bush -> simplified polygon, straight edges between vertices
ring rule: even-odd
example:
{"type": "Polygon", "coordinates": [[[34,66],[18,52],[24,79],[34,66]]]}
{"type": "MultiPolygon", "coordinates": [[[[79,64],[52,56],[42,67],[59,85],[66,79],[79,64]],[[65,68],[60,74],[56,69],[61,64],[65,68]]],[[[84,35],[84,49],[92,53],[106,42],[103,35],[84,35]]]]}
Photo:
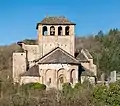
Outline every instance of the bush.
{"type": "Polygon", "coordinates": [[[46,89],[46,85],[38,83],[30,83],[22,85],[22,88],[27,89],[31,89],[44,90],[46,89]]]}
{"type": "Polygon", "coordinates": [[[88,79],[85,79],[83,83],[82,82],[82,86],[85,88],[89,88],[88,89],[90,88],[91,90],[93,86],[88,79]]]}
{"type": "Polygon", "coordinates": [[[70,83],[65,83],[62,85],[63,89],[71,89],[72,88],[70,83]]]}
{"type": "Polygon", "coordinates": [[[96,85],[96,86],[93,91],[93,97],[96,103],[97,102],[105,103],[107,98],[108,88],[107,86],[103,85],[96,85]]]}
{"type": "Polygon", "coordinates": [[[64,83],[62,87],[64,89],[62,89],[64,94],[66,95],[70,93],[71,95],[72,88],[70,83],[64,83]]]}
{"type": "Polygon", "coordinates": [[[120,96],[120,85],[117,84],[118,82],[114,83],[109,84],[109,87],[104,85],[100,85],[95,87],[93,93],[93,98],[95,102],[100,102],[105,105],[110,106],[120,106],[120,98],[119,100],[120,96]]]}
{"type": "Polygon", "coordinates": [[[75,84],[74,89],[79,89],[81,87],[81,83],[79,82],[75,84]]]}

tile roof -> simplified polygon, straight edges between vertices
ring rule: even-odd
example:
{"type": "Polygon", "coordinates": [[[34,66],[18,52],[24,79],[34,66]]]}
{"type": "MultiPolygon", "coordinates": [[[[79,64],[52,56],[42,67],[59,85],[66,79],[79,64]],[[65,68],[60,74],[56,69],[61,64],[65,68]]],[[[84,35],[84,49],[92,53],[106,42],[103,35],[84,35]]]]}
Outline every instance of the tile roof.
{"type": "Polygon", "coordinates": [[[57,63],[70,64],[79,64],[81,63],[70,54],[65,51],[62,49],[58,47],[56,48],[41,58],[35,61],[39,63],[37,64],[53,64],[57,63]]]}
{"type": "Polygon", "coordinates": [[[28,71],[27,71],[20,75],[23,76],[31,76],[40,77],[39,70],[39,66],[37,65],[32,66],[29,70],[28,68],[28,71]]]}
{"type": "Polygon", "coordinates": [[[48,17],[44,18],[41,22],[37,23],[37,25],[36,29],[38,29],[38,25],[40,24],[45,25],[76,25],[76,24],[70,21],[66,18],[62,16],[58,17],[48,17]]]}
{"type": "Polygon", "coordinates": [[[76,59],[82,62],[83,61],[88,61],[84,55],[83,53],[82,55],[81,51],[76,57],[76,59]]]}

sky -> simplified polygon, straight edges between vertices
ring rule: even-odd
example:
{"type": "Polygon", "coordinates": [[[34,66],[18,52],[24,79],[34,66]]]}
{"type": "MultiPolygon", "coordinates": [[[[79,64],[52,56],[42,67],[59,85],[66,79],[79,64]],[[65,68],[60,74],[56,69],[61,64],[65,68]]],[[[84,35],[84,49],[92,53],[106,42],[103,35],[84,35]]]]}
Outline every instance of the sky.
{"type": "Polygon", "coordinates": [[[26,39],[36,39],[37,35],[36,24],[41,21],[41,20],[47,16],[64,16],[74,23],[76,23],[76,29],[75,27],[76,36],[88,36],[92,34],[96,34],[98,31],[103,30],[104,33],[108,32],[110,28],[116,28],[120,29],[120,0],[0,0],[0,45],[8,45],[15,42],[26,39]]]}

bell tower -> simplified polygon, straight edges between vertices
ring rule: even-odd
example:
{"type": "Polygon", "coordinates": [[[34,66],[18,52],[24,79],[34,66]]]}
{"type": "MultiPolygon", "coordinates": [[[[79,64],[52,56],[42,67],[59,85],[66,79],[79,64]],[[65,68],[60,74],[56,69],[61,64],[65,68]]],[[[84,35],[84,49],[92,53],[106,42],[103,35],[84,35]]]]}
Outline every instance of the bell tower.
{"type": "Polygon", "coordinates": [[[74,56],[75,42],[75,34],[74,29],[76,24],[71,22],[67,19],[64,17],[48,17],[44,18],[40,23],[38,23],[36,28],[38,31],[38,41],[40,52],[41,57],[48,53],[52,50],[56,48],[57,47],[59,47],[63,49],[67,52],[74,56]]]}

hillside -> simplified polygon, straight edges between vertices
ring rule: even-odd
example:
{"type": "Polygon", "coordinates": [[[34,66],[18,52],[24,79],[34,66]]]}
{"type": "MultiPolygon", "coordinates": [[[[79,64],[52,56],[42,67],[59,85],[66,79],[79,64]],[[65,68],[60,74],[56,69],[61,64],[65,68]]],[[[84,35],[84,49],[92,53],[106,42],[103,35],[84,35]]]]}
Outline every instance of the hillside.
{"type": "MultiPolygon", "coordinates": [[[[96,36],[82,37],[77,37],[76,40],[76,49],[84,48],[88,49],[93,56],[94,60],[94,63],[97,64],[98,68],[98,76],[99,76],[101,72],[105,72],[105,73],[109,74],[109,72],[115,70],[119,71],[120,65],[120,48],[119,50],[120,44],[120,31],[116,29],[112,29],[114,30],[110,30],[108,34],[103,34],[103,33],[101,30],[96,36]]],[[[11,73],[12,67],[12,53],[15,51],[19,51],[20,49],[20,47],[16,44],[12,44],[8,46],[0,46],[0,71],[6,75],[7,73],[11,73]]],[[[23,41],[28,44],[36,44],[36,41],[34,40],[29,40],[27,39],[23,41]]]]}

